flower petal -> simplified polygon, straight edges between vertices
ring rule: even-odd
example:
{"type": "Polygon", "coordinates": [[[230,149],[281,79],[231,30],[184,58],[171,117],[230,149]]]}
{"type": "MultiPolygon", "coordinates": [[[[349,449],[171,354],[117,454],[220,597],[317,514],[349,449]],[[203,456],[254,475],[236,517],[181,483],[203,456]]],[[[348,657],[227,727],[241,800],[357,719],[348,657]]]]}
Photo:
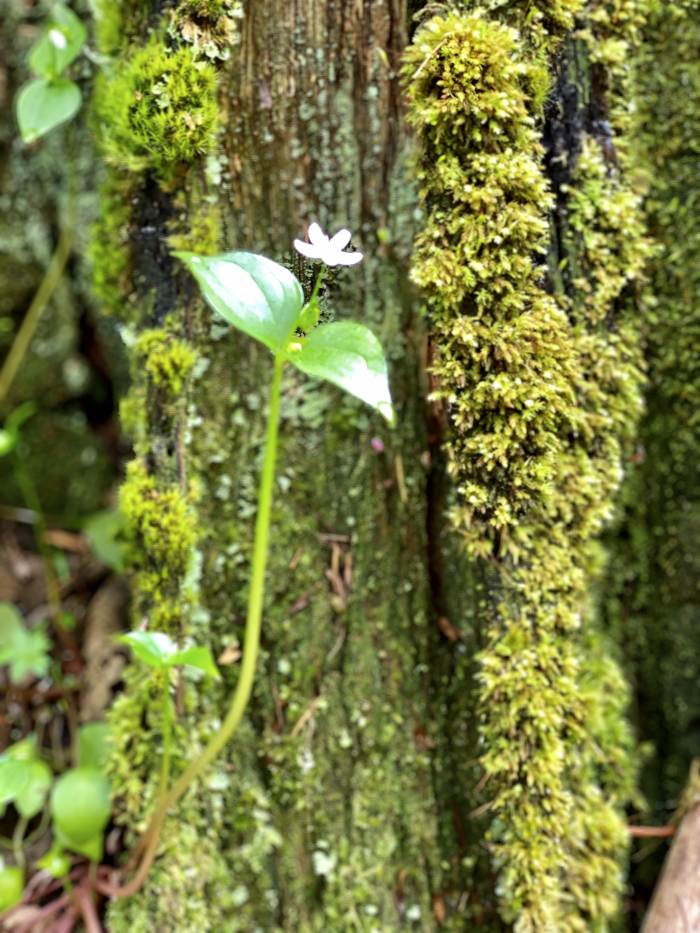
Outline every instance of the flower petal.
{"type": "Polygon", "coordinates": [[[351,232],[344,228],[336,233],[330,240],[331,247],[338,250],[343,250],[349,243],[351,239],[351,232]]]}
{"type": "Polygon", "coordinates": [[[308,233],[308,238],[311,243],[316,246],[320,246],[328,242],[328,238],[324,233],[322,229],[318,223],[314,222],[309,226],[308,233]]]}
{"type": "Polygon", "coordinates": [[[335,263],[340,265],[351,266],[355,265],[362,261],[363,257],[363,253],[359,252],[354,252],[350,253],[346,252],[341,252],[335,255],[335,263]]]}
{"type": "Polygon", "coordinates": [[[294,248],[302,255],[308,258],[315,259],[321,258],[319,248],[309,243],[307,243],[298,239],[294,239],[294,248]]]}

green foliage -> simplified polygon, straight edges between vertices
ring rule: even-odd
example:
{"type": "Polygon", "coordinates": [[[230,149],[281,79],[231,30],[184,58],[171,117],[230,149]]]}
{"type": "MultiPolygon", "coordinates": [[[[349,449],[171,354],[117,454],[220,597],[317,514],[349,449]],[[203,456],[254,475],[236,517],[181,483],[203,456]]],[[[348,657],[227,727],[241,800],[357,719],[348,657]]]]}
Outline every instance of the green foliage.
{"type": "Polygon", "coordinates": [[[60,3],[55,3],[51,9],[49,19],[45,25],[42,34],[32,47],[29,56],[29,65],[34,73],[50,81],[58,78],[79,54],[87,38],[87,31],[84,25],[72,10],[60,3]]]}
{"type": "Polygon", "coordinates": [[[66,68],[70,66],[81,50],[87,35],[85,27],[76,15],[61,3],[56,3],[52,9],[41,36],[30,50],[29,63],[32,70],[39,77],[24,84],[20,90],[16,100],[17,117],[21,135],[25,143],[31,143],[57,126],[70,120],[80,108],[82,99],[79,87],[73,81],[61,76],[66,68]]]}
{"type": "Polygon", "coordinates": [[[325,324],[315,328],[295,346],[290,346],[289,359],[298,369],[315,378],[329,381],[379,411],[391,425],[395,421],[389,388],[386,359],[380,342],[368,328],[358,323],[344,321],[325,324]]]}
{"type": "Polygon", "coordinates": [[[195,277],[205,298],[212,308],[231,325],[264,344],[275,354],[284,352],[294,333],[304,301],[302,288],[296,277],[284,267],[264,257],[245,252],[233,252],[211,257],[201,256],[190,253],[176,253],[195,277]]]}
{"type": "Polygon", "coordinates": [[[60,78],[49,81],[43,78],[37,78],[24,85],[20,91],[17,100],[17,115],[20,131],[24,142],[31,143],[57,126],[71,119],[81,106],[81,94],[76,84],[68,79],[60,78]]]}
{"type": "Polygon", "coordinates": [[[137,49],[120,69],[100,79],[96,111],[105,156],[116,165],[132,171],[152,170],[162,181],[171,178],[178,165],[190,163],[213,148],[217,121],[216,74],[212,66],[199,60],[191,48],[167,49],[159,38],[154,36],[144,47],[137,49]]]}
{"type": "Polygon", "coordinates": [[[117,510],[104,510],[89,516],[84,525],[84,530],[91,547],[98,559],[108,567],[119,573],[123,571],[125,567],[127,548],[124,538],[125,524],[123,515],[117,510]]]}
{"type": "Polygon", "coordinates": [[[51,797],[51,808],[56,839],[61,846],[84,855],[93,861],[100,861],[103,850],[103,833],[111,814],[111,799],[109,782],[103,773],[95,768],[79,767],[65,772],[55,783],[51,797]]]}
{"type": "Polygon", "coordinates": [[[307,374],[333,383],[377,410],[392,424],[394,416],[389,388],[386,360],[380,343],[368,328],[358,323],[348,322],[320,325],[307,336],[295,337],[298,329],[308,329],[313,319],[317,320],[315,298],[305,307],[302,287],[294,275],[284,267],[262,256],[245,252],[236,252],[209,257],[186,253],[176,253],[197,279],[203,295],[212,308],[230,324],[267,346],[276,357],[282,357],[307,374]]]}
{"type": "Polygon", "coordinates": [[[24,886],[24,870],[20,867],[5,866],[3,860],[0,858],[0,913],[9,909],[19,903],[22,897],[24,886]]]}
{"type": "Polygon", "coordinates": [[[92,722],[80,727],[78,735],[77,766],[81,768],[89,768],[101,770],[105,769],[111,750],[111,733],[108,724],[103,722],[92,722]]]}
{"type": "Polygon", "coordinates": [[[172,667],[183,665],[200,671],[215,678],[220,676],[210,651],[207,647],[199,646],[191,646],[181,649],[166,633],[145,631],[134,631],[118,637],[118,641],[129,646],[136,657],[148,666],[157,669],[168,669],[172,667]]]}
{"type": "Polygon", "coordinates": [[[58,879],[64,878],[69,873],[71,864],[70,859],[63,851],[59,845],[55,844],[36,863],[38,867],[45,871],[51,876],[58,879]]]}
{"type": "Polygon", "coordinates": [[[12,605],[0,602],[0,663],[9,665],[12,683],[20,683],[29,676],[42,677],[47,673],[50,665],[50,644],[43,625],[28,629],[24,624],[20,615],[12,605]]]}
{"type": "Polygon", "coordinates": [[[39,757],[34,737],[11,746],[0,758],[0,809],[12,802],[22,817],[29,819],[41,811],[52,782],[52,774],[50,769],[39,757]]]}

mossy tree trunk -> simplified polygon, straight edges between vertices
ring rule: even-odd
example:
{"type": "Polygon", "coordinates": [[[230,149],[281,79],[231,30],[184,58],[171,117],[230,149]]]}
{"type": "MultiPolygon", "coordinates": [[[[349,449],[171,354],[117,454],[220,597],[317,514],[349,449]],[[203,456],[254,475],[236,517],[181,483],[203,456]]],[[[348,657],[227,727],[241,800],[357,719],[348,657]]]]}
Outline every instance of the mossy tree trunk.
{"type": "MultiPolygon", "coordinates": [[[[400,68],[417,6],[401,0],[306,2],[210,0],[101,3],[96,24],[101,51],[110,57],[96,90],[95,115],[107,166],[93,260],[99,294],[133,338],[134,386],[122,412],[136,450],[121,496],[134,539],[135,622],[210,644],[222,662],[224,685],[178,680],[175,768],[180,768],[215,728],[236,681],[270,357],[211,319],[169,249],[250,248],[289,264],[308,287],[312,275],[289,246],[313,218],[329,229],[348,225],[366,260],[329,278],[323,299],[328,316],[358,318],[372,327],[389,351],[399,427],[394,432],[333,389],[286,374],[262,661],[249,716],[225,756],[169,817],[159,858],[142,891],[109,907],[110,930],[249,930],[502,929],[596,929],[618,910],[625,837],[621,814],[634,782],[631,743],[623,718],[625,686],[597,627],[590,591],[603,563],[594,539],[611,514],[640,403],[639,343],[634,311],[647,250],[626,148],[627,53],[635,46],[641,14],[636,4],[552,2],[543,16],[523,3],[466,4],[449,14],[440,9],[416,37],[401,83],[400,68]]],[[[160,760],[157,686],[135,665],[111,715],[117,745],[112,766],[119,820],[133,842],[153,802],[160,760]]]]}

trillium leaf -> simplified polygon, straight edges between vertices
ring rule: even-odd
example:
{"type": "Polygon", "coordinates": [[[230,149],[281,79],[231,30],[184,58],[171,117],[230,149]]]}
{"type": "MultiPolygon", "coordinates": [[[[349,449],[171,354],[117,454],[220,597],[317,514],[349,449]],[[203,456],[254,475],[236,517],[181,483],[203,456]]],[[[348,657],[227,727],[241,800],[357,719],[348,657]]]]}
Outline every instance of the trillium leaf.
{"type": "Polygon", "coordinates": [[[321,325],[311,332],[298,351],[289,353],[288,359],[299,369],[310,376],[331,382],[369,405],[381,413],[391,425],[395,421],[388,381],[387,363],[380,342],[366,326],[352,322],[335,322],[321,325]]]}
{"type": "Polygon", "coordinates": [[[155,668],[163,668],[168,666],[168,659],[174,655],[179,650],[176,644],[167,634],[159,632],[134,631],[118,636],[117,641],[130,647],[137,658],[149,666],[155,668]]]}
{"type": "Polygon", "coordinates": [[[199,670],[212,677],[219,678],[219,672],[211,653],[208,647],[200,646],[191,646],[178,652],[169,659],[168,666],[183,665],[199,670]]]}
{"type": "Polygon", "coordinates": [[[176,252],[175,256],[185,264],[195,277],[208,304],[231,325],[262,343],[276,354],[283,351],[294,332],[304,303],[303,291],[296,277],[284,267],[262,256],[247,252],[234,252],[211,256],[200,256],[192,253],[176,252]]]}
{"type": "Polygon", "coordinates": [[[31,143],[60,124],[70,119],[77,111],[81,104],[81,94],[77,85],[72,81],[65,79],[48,80],[44,78],[37,78],[23,85],[17,97],[17,117],[22,139],[27,143],[31,143]]]}
{"type": "Polygon", "coordinates": [[[74,12],[62,4],[56,4],[51,11],[49,19],[42,34],[32,47],[29,56],[29,65],[35,74],[48,78],[57,78],[75,60],[85,42],[87,35],[86,27],[74,12]]]}

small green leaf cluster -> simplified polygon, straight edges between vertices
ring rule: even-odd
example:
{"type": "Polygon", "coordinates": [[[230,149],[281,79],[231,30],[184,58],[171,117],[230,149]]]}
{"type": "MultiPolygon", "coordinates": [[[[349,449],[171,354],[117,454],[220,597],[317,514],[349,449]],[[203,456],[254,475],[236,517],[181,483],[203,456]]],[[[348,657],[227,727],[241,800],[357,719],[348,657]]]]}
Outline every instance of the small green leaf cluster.
{"type": "Polygon", "coordinates": [[[149,667],[158,670],[166,670],[178,666],[186,666],[204,673],[215,678],[219,678],[219,673],[210,651],[207,647],[194,645],[181,649],[166,633],[146,631],[134,631],[118,637],[118,641],[129,646],[137,658],[149,667]]]}
{"type": "Polygon", "coordinates": [[[121,69],[99,77],[96,116],[105,156],[117,166],[136,173],[149,168],[161,181],[167,181],[181,164],[188,164],[213,149],[217,123],[216,74],[212,66],[199,58],[191,48],[167,49],[159,37],[154,36],[147,44],[133,52],[121,69]]]}
{"type": "Polygon", "coordinates": [[[61,3],[57,3],[52,6],[49,18],[29,54],[29,64],[33,73],[38,76],[22,86],[17,97],[17,117],[22,138],[27,144],[32,142],[73,117],[81,105],[81,93],[77,84],[62,75],[79,54],[87,37],[86,28],[73,11],[61,3]]]}
{"type": "MultiPolygon", "coordinates": [[[[67,852],[79,853],[96,862],[102,858],[104,830],[111,816],[110,784],[103,772],[108,753],[109,733],[104,723],[91,723],[81,728],[78,738],[77,766],[66,771],[55,779],[38,746],[35,735],[31,735],[9,747],[0,757],[0,816],[4,815],[7,806],[11,804],[25,823],[40,814],[49,802],[52,818],[53,840],[51,848],[37,861],[37,865],[59,879],[69,873],[70,861],[67,852]]],[[[0,912],[10,908],[20,901],[24,885],[24,865],[6,866],[0,863],[0,912]]],[[[15,841],[21,847],[21,838],[15,841]]]]}
{"type": "Polygon", "coordinates": [[[42,624],[29,629],[24,624],[18,611],[10,603],[0,603],[0,665],[9,665],[10,680],[17,685],[30,676],[41,677],[48,672],[50,665],[50,643],[46,633],[46,625],[42,624]]]}

